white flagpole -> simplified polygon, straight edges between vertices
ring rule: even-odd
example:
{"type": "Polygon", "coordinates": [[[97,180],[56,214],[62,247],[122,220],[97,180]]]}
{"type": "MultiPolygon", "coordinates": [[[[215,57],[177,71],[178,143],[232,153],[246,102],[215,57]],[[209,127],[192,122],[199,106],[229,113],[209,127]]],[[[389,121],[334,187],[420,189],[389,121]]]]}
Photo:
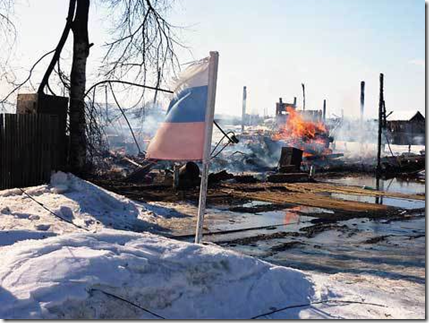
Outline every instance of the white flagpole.
{"type": "Polygon", "coordinates": [[[210,56],[208,78],[208,93],[206,110],[205,123],[206,121],[205,130],[203,160],[203,167],[202,171],[200,191],[197,223],[196,230],[195,243],[200,243],[202,238],[202,232],[203,228],[204,216],[206,205],[207,189],[210,159],[210,158],[213,124],[215,103],[218,66],[219,52],[210,52],[210,56]]]}

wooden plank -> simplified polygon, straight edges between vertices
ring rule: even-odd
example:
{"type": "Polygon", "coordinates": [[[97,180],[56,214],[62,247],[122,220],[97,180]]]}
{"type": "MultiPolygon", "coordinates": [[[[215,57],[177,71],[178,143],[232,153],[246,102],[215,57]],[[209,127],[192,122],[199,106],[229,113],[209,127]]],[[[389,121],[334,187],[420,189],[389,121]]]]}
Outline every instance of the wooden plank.
{"type": "Polygon", "coordinates": [[[10,148],[10,143],[9,145],[10,138],[9,123],[9,119],[7,113],[5,116],[5,125],[4,123],[5,131],[5,149],[6,163],[5,184],[7,188],[10,188],[10,173],[11,157],[9,152],[10,148]]]}
{"type": "Polygon", "coordinates": [[[13,127],[12,115],[8,113],[5,117],[6,140],[7,150],[6,148],[7,164],[7,188],[11,188],[13,184],[13,170],[14,172],[13,165],[13,151],[12,147],[13,127]]]}
{"type": "Polygon", "coordinates": [[[258,183],[250,185],[248,184],[222,184],[223,187],[244,191],[251,190],[257,190],[261,191],[264,190],[281,191],[297,193],[313,193],[318,194],[335,193],[360,196],[383,197],[400,198],[404,199],[423,200],[426,198],[422,195],[401,193],[397,192],[380,191],[369,189],[365,189],[357,186],[345,185],[335,183],[317,182],[304,182],[300,183],[258,183]]]}
{"type": "Polygon", "coordinates": [[[52,158],[51,170],[56,171],[58,170],[61,152],[64,147],[60,147],[59,144],[61,133],[59,133],[59,118],[55,115],[51,116],[51,132],[50,136],[51,140],[51,160],[52,158]]]}
{"type": "Polygon", "coordinates": [[[11,170],[11,186],[16,188],[19,184],[19,178],[21,169],[20,169],[18,164],[19,162],[19,152],[17,149],[18,125],[18,116],[15,114],[10,114],[10,124],[11,138],[11,142],[10,153],[12,157],[11,170]]]}
{"type": "Polygon", "coordinates": [[[39,114],[37,114],[36,125],[37,129],[36,134],[36,144],[37,150],[36,148],[36,153],[37,159],[36,157],[37,163],[37,183],[39,183],[43,177],[43,163],[42,159],[43,147],[43,140],[42,142],[43,136],[43,126],[42,121],[43,123],[43,117],[39,114]]]}
{"type": "Polygon", "coordinates": [[[42,122],[41,120],[42,128],[42,138],[41,142],[42,146],[42,157],[41,162],[42,170],[42,174],[41,180],[45,183],[49,182],[50,178],[51,162],[50,148],[51,144],[51,119],[50,115],[42,115],[42,122]]]}
{"type": "Polygon", "coordinates": [[[3,123],[4,115],[0,113],[0,189],[4,189],[6,188],[5,183],[5,160],[4,141],[4,130],[3,123]]]}
{"type": "Polygon", "coordinates": [[[31,121],[28,117],[23,118],[23,133],[24,137],[23,144],[23,148],[22,155],[21,155],[25,162],[25,169],[23,170],[24,174],[24,184],[26,187],[26,183],[29,183],[30,179],[30,167],[32,162],[31,160],[31,156],[29,152],[29,148],[31,144],[30,142],[31,136],[30,128],[29,127],[31,121]]]}
{"type": "Polygon", "coordinates": [[[27,162],[23,155],[23,154],[25,150],[24,144],[25,136],[25,116],[23,115],[17,115],[18,119],[18,124],[17,122],[18,130],[18,143],[16,149],[17,149],[18,157],[18,165],[20,170],[19,173],[19,180],[18,187],[22,187],[26,184],[25,179],[26,161],[27,162]]]}
{"type": "Polygon", "coordinates": [[[367,213],[379,213],[382,215],[386,215],[389,210],[394,210],[394,208],[385,205],[360,202],[336,199],[323,195],[308,193],[288,193],[271,191],[249,192],[232,191],[231,194],[237,198],[245,198],[253,200],[264,201],[274,203],[287,203],[313,207],[329,209],[359,214],[369,215],[367,213]]]}

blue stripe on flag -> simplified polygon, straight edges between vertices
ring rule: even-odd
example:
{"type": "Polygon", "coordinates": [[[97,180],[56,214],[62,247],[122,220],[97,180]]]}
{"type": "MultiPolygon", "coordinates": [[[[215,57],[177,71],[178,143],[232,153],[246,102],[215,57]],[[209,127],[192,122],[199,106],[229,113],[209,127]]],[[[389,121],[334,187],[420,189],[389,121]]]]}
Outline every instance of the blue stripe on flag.
{"type": "Polygon", "coordinates": [[[197,122],[205,122],[208,86],[201,86],[199,87],[187,88],[181,91],[170,103],[167,113],[166,117],[165,122],[172,123],[197,122]]]}

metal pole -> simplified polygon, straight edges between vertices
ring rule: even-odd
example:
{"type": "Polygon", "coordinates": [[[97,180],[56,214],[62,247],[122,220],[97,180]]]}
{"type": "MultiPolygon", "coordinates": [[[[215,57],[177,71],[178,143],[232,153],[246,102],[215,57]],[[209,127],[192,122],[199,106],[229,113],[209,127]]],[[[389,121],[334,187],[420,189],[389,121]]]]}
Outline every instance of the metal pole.
{"type": "Polygon", "coordinates": [[[384,92],[384,77],[383,73],[380,73],[380,83],[379,104],[379,108],[378,129],[378,136],[377,157],[377,166],[376,170],[377,176],[379,176],[381,171],[381,151],[382,133],[383,113],[384,92]]]}
{"type": "Polygon", "coordinates": [[[241,131],[243,134],[244,130],[246,114],[247,95],[247,88],[245,85],[243,88],[243,93],[242,110],[242,118],[241,131]]]}
{"type": "Polygon", "coordinates": [[[215,102],[218,66],[219,52],[210,52],[210,58],[208,80],[208,92],[205,122],[206,122],[205,129],[203,160],[203,165],[200,190],[197,222],[195,239],[195,243],[200,243],[202,238],[202,234],[204,218],[204,215],[206,207],[207,189],[209,169],[211,146],[213,125],[215,102]]]}

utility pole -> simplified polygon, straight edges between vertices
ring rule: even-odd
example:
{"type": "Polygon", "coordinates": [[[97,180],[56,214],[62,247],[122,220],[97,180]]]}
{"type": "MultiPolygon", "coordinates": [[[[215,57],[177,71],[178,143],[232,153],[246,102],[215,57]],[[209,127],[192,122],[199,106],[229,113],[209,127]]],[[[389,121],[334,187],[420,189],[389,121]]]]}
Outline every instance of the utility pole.
{"type": "Polygon", "coordinates": [[[383,73],[380,73],[380,83],[379,104],[379,108],[378,129],[378,143],[377,150],[377,166],[376,173],[378,178],[380,174],[381,172],[381,152],[382,138],[382,134],[383,128],[385,124],[384,117],[385,119],[384,102],[384,77],[383,73]]]}
{"type": "Polygon", "coordinates": [[[246,112],[247,96],[247,88],[245,85],[243,88],[243,92],[242,109],[242,116],[241,131],[243,134],[244,130],[246,116],[246,112]]]}
{"type": "Polygon", "coordinates": [[[305,85],[304,83],[300,84],[302,85],[303,95],[303,110],[305,110],[305,85]]]}
{"type": "Polygon", "coordinates": [[[363,81],[362,80],[360,90],[361,88],[360,95],[360,115],[361,123],[363,122],[364,110],[365,92],[365,82],[363,81]]]}
{"type": "Polygon", "coordinates": [[[360,148],[361,148],[361,152],[363,152],[364,146],[363,139],[364,137],[363,136],[365,127],[364,126],[364,110],[365,90],[365,82],[361,80],[360,89],[360,133],[360,139],[361,143],[360,148]]]}

